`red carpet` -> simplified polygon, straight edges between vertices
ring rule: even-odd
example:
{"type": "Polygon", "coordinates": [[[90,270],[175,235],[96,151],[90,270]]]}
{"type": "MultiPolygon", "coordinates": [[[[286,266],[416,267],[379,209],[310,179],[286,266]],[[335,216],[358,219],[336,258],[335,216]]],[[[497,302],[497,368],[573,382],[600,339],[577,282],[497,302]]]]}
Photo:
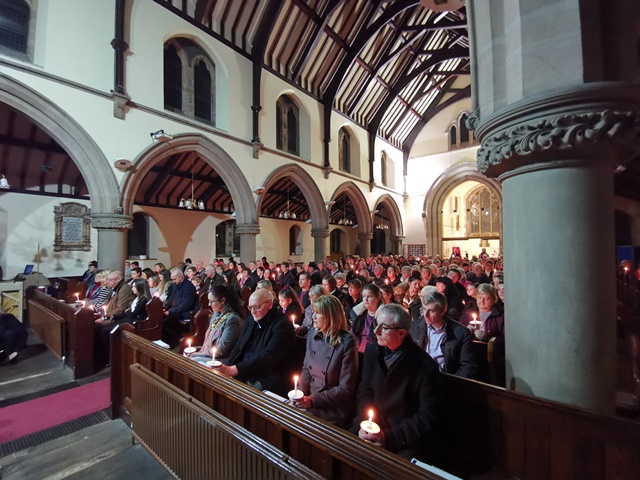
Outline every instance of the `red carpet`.
{"type": "Polygon", "coordinates": [[[104,409],[110,406],[110,379],[102,380],[40,398],[13,405],[0,409],[0,444],[37,432],[104,409]]]}

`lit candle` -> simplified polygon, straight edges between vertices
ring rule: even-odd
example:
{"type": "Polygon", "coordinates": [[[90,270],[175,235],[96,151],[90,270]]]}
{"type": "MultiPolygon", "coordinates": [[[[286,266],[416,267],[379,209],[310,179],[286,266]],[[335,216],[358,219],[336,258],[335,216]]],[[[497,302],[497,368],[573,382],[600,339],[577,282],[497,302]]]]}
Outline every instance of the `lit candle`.
{"type": "Polygon", "coordinates": [[[385,279],[385,284],[389,285],[387,284],[389,284],[389,280],[387,279],[385,279]]]}
{"type": "Polygon", "coordinates": [[[212,348],[212,359],[215,364],[216,351],[216,347],[214,345],[212,348]]]}
{"type": "Polygon", "coordinates": [[[370,434],[375,434],[379,433],[381,429],[377,423],[373,422],[373,411],[371,408],[368,412],[369,417],[368,421],[366,420],[362,421],[360,424],[361,429],[370,434]]]}
{"type": "Polygon", "coordinates": [[[293,324],[295,325],[296,322],[295,321],[296,317],[295,319],[295,315],[291,315],[291,317],[290,317],[293,324]]]}
{"type": "Polygon", "coordinates": [[[355,274],[356,272],[356,275],[359,275],[359,270],[356,270],[355,274]]]}
{"type": "Polygon", "coordinates": [[[294,378],[294,391],[297,391],[297,387],[299,376],[295,375],[294,378]]]}
{"type": "Polygon", "coordinates": [[[288,396],[289,400],[293,402],[300,399],[304,397],[304,393],[300,390],[298,390],[298,381],[299,377],[300,376],[296,375],[293,377],[294,381],[294,389],[288,392],[288,396]]]}
{"type": "Polygon", "coordinates": [[[79,302],[79,293],[76,293],[76,301],[79,302]]]}
{"type": "Polygon", "coordinates": [[[195,353],[197,349],[196,348],[191,346],[192,342],[192,340],[190,337],[187,341],[187,343],[188,347],[184,349],[184,354],[187,355],[195,353]]]}
{"type": "Polygon", "coordinates": [[[106,316],[107,314],[107,307],[105,306],[102,307],[103,312],[103,316],[106,316]]]}
{"type": "Polygon", "coordinates": [[[625,273],[627,273],[628,269],[628,268],[626,265],[624,268],[625,273]]]}
{"type": "Polygon", "coordinates": [[[207,362],[208,365],[215,368],[215,367],[219,367],[223,364],[219,361],[215,359],[217,351],[216,346],[212,346],[211,352],[212,356],[212,360],[207,362]]]}

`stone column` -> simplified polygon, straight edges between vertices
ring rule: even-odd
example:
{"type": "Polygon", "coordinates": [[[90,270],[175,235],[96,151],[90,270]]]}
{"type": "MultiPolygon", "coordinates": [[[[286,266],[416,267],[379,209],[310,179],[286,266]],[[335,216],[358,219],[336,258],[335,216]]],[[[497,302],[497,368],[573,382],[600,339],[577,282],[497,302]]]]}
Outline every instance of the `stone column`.
{"type": "Polygon", "coordinates": [[[311,234],[314,240],[314,261],[324,261],[326,257],[328,251],[328,247],[329,229],[328,228],[324,229],[312,229],[311,234]]]}
{"type": "Polygon", "coordinates": [[[127,230],[133,227],[131,216],[118,213],[108,214],[95,213],[91,215],[92,221],[92,227],[98,229],[98,246],[97,261],[100,269],[106,269],[123,271],[124,267],[124,263],[127,254],[126,250],[127,230]]]}
{"type": "Polygon", "coordinates": [[[640,98],[627,62],[633,61],[637,70],[637,56],[623,53],[632,25],[624,19],[624,0],[614,6],[605,1],[553,2],[494,0],[467,4],[470,17],[474,111],[469,122],[482,145],[478,153],[478,171],[499,178],[503,187],[503,239],[505,262],[507,388],[611,415],[614,410],[616,369],[613,204],[613,170],[636,153],[640,129],[640,98]],[[597,269],[590,265],[596,258],[597,269]]]}
{"type": "Polygon", "coordinates": [[[260,232],[260,228],[258,224],[246,224],[238,225],[235,226],[235,234],[240,236],[240,260],[245,263],[256,259],[256,237],[260,232]]]}
{"type": "Polygon", "coordinates": [[[391,235],[390,238],[392,244],[392,248],[391,250],[394,255],[401,255],[402,253],[402,240],[406,237],[395,235],[391,235]]]}
{"type": "Polygon", "coordinates": [[[360,241],[360,253],[361,257],[366,258],[371,256],[371,241],[373,238],[373,233],[367,232],[359,232],[357,236],[360,241]]]}

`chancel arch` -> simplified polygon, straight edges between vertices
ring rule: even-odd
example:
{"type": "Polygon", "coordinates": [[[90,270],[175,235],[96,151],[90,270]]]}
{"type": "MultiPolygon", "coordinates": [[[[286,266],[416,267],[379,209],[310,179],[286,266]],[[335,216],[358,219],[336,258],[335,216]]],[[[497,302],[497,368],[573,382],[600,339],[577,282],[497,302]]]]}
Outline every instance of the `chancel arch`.
{"type": "MultiPolygon", "coordinates": [[[[446,224],[456,232],[456,225],[460,229],[460,223],[455,224],[456,216],[464,214],[463,224],[468,219],[465,206],[464,211],[456,211],[455,200],[451,198],[451,193],[457,187],[467,182],[473,182],[477,185],[465,191],[465,195],[461,195],[458,201],[458,209],[462,210],[465,196],[477,188],[479,183],[486,188],[490,197],[494,197],[499,207],[497,212],[501,212],[502,198],[500,185],[496,180],[488,178],[477,171],[476,162],[462,162],[446,170],[434,183],[426,195],[423,207],[426,222],[427,254],[432,255],[439,254],[444,256],[444,249],[443,238],[451,238],[444,236],[444,227],[443,222],[445,203],[447,204],[448,216],[452,221],[446,224]]],[[[501,222],[498,237],[502,238],[501,222]]],[[[475,251],[469,251],[469,256],[475,255],[475,251]]]]}

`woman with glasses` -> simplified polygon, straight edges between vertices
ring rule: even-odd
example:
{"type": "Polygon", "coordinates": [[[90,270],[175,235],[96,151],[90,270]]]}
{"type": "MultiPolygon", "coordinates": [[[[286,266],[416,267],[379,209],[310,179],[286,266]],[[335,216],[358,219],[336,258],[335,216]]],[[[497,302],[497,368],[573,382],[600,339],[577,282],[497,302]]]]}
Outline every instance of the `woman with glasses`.
{"type": "Polygon", "coordinates": [[[358,357],[355,337],[347,331],[347,323],[342,304],[337,298],[331,295],[322,295],[313,302],[313,328],[308,334],[306,351],[299,386],[306,396],[295,402],[296,406],[307,409],[311,413],[342,428],[352,417],[358,374],[358,357]]]}
{"type": "Polygon", "coordinates": [[[213,286],[211,290],[208,294],[209,305],[213,313],[210,324],[204,339],[202,347],[196,352],[191,355],[192,359],[201,363],[205,363],[212,359],[212,348],[216,348],[215,359],[223,359],[228,357],[239,338],[240,332],[244,323],[244,319],[238,314],[239,308],[237,297],[233,291],[227,287],[221,285],[219,286],[213,286]]]}

